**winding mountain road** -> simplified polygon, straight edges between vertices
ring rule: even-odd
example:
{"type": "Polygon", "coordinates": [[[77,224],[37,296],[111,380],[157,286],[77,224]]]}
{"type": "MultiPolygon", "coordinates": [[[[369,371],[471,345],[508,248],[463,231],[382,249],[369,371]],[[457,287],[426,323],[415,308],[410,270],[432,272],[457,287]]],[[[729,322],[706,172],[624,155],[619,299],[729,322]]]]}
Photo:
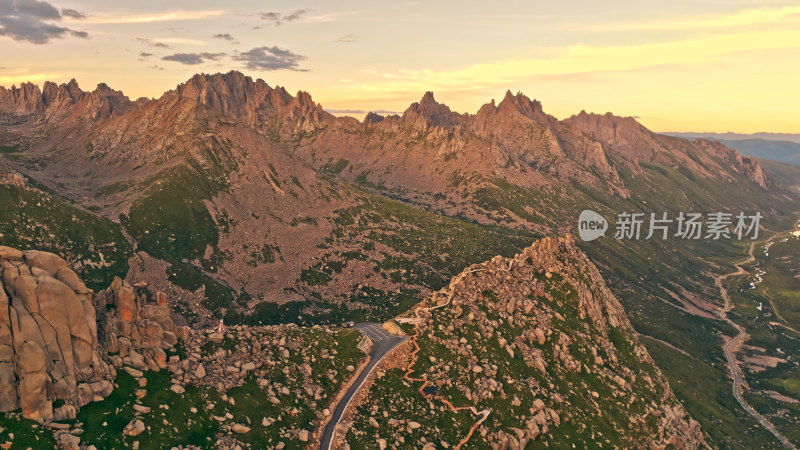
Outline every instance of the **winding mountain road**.
{"type": "Polygon", "coordinates": [[[369,362],[358,374],[334,409],[332,415],[323,432],[319,446],[323,450],[329,450],[334,440],[337,426],[352,399],[362,386],[369,375],[383,358],[396,347],[407,340],[407,336],[399,336],[388,333],[379,323],[362,323],[355,326],[374,343],[369,355],[369,362]]]}
{"type": "MultiPolygon", "coordinates": [[[[744,382],[743,374],[735,357],[735,349],[744,341],[747,336],[744,328],[726,316],[732,307],[728,292],[723,283],[729,277],[745,275],[749,273],[740,266],[755,261],[754,253],[756,242],[750,244],[748,258],[734,264],[736,271],[717,276],[715,282],[725,303],[724,307],[718,314],[720,318],[738,330],[738,334],[724,345],[723,350],[733,378],[733,395],[742,408],[770,432],[787,448],[796,449],[794,445],[775,428],[773,424],[754,409],[742,396],[742,386],[744,382]]],[[[765,245],[775,239],[786,235],[782,233],[774,236],[765,241],[765,245]]]]}
{"type": "MultiPolygon", "coordinates": [[[[369,355],[369,362],[359,373],[347,389],[344,395],[337,404],[329,421],[324,428],[320,443],[320,450],[330,450],[335,439],[336,427],[339,423],[349,403],[362,386],[369,375],[383,358],[396,347],[409,339],[408,336],[399,336],[388,333],[379,323],[362,323],[355,326],[371,340],[374,344],[369,355]]],[[[454,288],[466,275],[476,272],[485,271],[485,267],[463,272],[450,281],[450,291],[446,302],[430,307],[424,307],[418,306],[415,310],[415,319],[420,320],[420,311],[429,311],[444,307],[450,304],[455,293],[454,288]]],[[[455,448],[460,449],[469,439],[480,424],[488,418],[490,410],[477,411],[474,407],[469,407],[473,414],[480,417],[467,434],[455,448]]],[[[420,349],[416,341],[416,334],[412,339],[415,349],[412,353],[410,367],[413,366],[416,354],[420,349]]],[[[457,408],[445,400],[449,407],[454,410],[468,409],[465,407],[457,408]]],[[[513,264],[513,259],[507,269],[500,269],[504,271],[510,271],[513,264]]],[[[405,378],[410,379],[408,371],[405,378]]]]}

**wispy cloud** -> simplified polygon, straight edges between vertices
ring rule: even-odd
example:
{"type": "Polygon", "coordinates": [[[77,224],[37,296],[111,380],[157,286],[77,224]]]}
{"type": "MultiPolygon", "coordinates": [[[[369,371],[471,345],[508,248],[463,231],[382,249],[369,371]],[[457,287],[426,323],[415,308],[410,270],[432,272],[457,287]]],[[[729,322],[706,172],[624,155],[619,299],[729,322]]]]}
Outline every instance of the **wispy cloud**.
{"type": "Polygon", "coordinates": [[[213,35],[213,38],[225,40],[229,41],[233,41],[235,40],[233,36],[231,34],[227,33],[221,33],[213,35]]]}
{"type": "Polygon", "coordinates": [[[136,41],[154,47],[164,48],[168,48],[169,46],[165,43],[159,42],[149,38],[136,38],[136,41]]]}
{"type": "Polygon", "coordinates": [[[356,14],[356,11],[348,11],[344,12],[333,12],[316,15],[312,15],[304,17],[303,20],[305,22],[317,23],[324,22],[331,22],[343,17],[351,16],[356,14]]]}
{"type": "Polygon", "coordinates": [[[37,0],[0,0],[0,36],[5,36],[17,41],[27,42],[35,44],[44,44],[53,39],[60,38],[70,35],[81,38],[89,38],[88,32],[57,25],[64,17],[68,17],[75,10],[64,10],[64,16],[51,4],[45,1],[37,0]]]}
{"type": "Polygon", "coordinates": [[[733,33],[724,33],[682,40],[641,44],[596,46],[577,44],[554,51],[554,56],[539,58],[518,58],[480,63],[450,70],[409,69],[388,73],[371,73],[362,82],[356,81],[347,84],[360,92],[385,93],[408,95],[428,90],[462,91],[494,88],[513,85],[547,77],[568,77],[596,73],[628,71],[670,65],[688,65],[707,64],[739,52],[800,48],[800,30],[771,30],[733,33]]]}
{"type": "Polygon", "coordinates": [[[293,12],[288,14],[284,14],[279,12],[264,12],[259,15],[261,19],[272,23],[276,26],[279,26],[285,23],[296,21],[305,15],[310,11],[306,9],[298,9],[293,12]]]}
{"type": "Polygon", "coordinates": [[[156,42],[163,43],[169,45],[178,45],[201,46],[205,46],[209,44],[204,41],[196,39],[182,38],[153,38],[152,40],[156,42]]]}
{"type": "Polygon", "coordinates": [[[334,42],[339,43],[351,43],[355,42],[359,39],[356,35],[352,34],[348,34],[334,40],[334,42]]]}
{"type": "Polygon", "coordinates": [[[93,13],[81,21],[90,24],[135,24],[165,22],[202,20],[221,16],[227,13],[223,10],[173,10],[175,11],[132,14],[131,13],[103,12],[93,13]]]}
{"type": "Polygon", "coordinates": [[[201,53],[176,53],[162,57],[162,60],[177,62],[186,65],[196,65],[211,61],[217,61],[227,55],[224,53],[212,53],[205,52],[201,53]]]}
{"type": "Polygon", "coordinates": [[[87,15],[84,13],[74,9],[65,8],[61,10],[61,12],[62,16],[74,19],[78,19],[78,20],[87,18],[87,15]]]}
{"type": "Polygon", "coordinates": [[[299,67],[299,62],[306,60],[306,57],[295,53],[290,50],[282,49],[276,46],[265,46],[255,48],[235,55],[233,59],[244,63],[245,67],[251,70],[255,70],[272,71],[277,70],[308,71],[299,67]]]}
{"type": "Polygon", "coordinates": [[[173,45],[205,46],[208,45],[205,41],[185,38],[136,38],[136,41],[153,47],[162,48],[169,48],[173,45]]]}
{"type": "Polygon", "coordinates": [[[636,31],[659,30],[682,30],[728,28],[741,27],[779,23],[796,16],[800,17],[800,6],[788,6],[776,8],[753,8],[722,15],[710,15],[676,18],[670,18],[653,21],[620,22],[602,23],[572,24],[558,27],[566,30],[579,31],[636,31]]]}

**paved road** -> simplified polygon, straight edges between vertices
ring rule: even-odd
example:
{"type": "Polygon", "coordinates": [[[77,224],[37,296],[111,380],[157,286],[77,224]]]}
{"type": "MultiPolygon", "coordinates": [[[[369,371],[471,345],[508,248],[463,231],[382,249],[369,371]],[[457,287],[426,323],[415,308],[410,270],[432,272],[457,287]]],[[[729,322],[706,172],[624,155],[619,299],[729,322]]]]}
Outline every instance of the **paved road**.
{"type": "Polygon", "coordinates": [[[368,376],[381,360],[393,349],[398,345],[407,340],[407,336],[399,336],[393,335],[384,330],[380,324],[372,323],[356,324],[356,328],[366,335],[373,342],[373,346],[369,354],[369,363],[357,374],[355,379],[334,409],[330,420],[323,432],[320,444],[321,450],[329,450],[335,437],[335,427],[340,421],[345,410],[356,393],[361,387],[368,376]]]}
{"type": "MultiPolygon", "coordinates": [[[[723,284],[724,280],[732,276],[744,275],[748,273],[740,266],[755,261],[754,253],[755,241],[750,247],[747,259],[734,264],[737,270],[730,273],[718,276],[715,281],[725,302],[723,310],[719,312],[719,316],[737,330],[738,334],[724,345],[723,350],[733,378],[733,395],[742,408],[778,439],[785,448],[796,449],[794,445],[774,427],[774,425],[754,409],[741,395],[743,382],[743,376],[732,349],[744,340],[747,336],[744,328],[727,317],[727,313],[732,309],[729,295],[723,284]]],[[[778,234],[767,240],[765,244],[783,235],[778,234]]]]}

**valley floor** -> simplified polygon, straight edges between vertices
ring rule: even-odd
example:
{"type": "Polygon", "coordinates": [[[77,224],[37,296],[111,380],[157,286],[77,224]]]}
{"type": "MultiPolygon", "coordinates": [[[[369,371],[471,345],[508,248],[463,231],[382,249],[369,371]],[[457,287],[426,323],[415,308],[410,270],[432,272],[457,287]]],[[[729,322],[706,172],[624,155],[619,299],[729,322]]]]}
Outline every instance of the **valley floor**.
{"type": "Polygon", "coordinates": [[[775,235],[751,248],[751,257],[739,264],[740,271],[730,274],[731,278],[720,285],[721,290],[729,292],[731,309],[727,315],[736,325],[740,332],[738,336],[725,345],[726,355],[734,364],[734,393],[744,409],[770,430],[785,447],[792,448],[800,441],[800,388],[797,381],[800,376],[800,334],[797,330],[800,322],[800,239],[787,232],[775,235]]]}
{"type": "MultiPolygon", "coordinates": [[[[729,292],[724,285],[726,280],[731,277],[750,275],[741,265],[748,264],[755,262],[755,258],[753,253],[757,243],[753,242],[750,246],[748,258],[734,265],[737,270],[715,277],[715,283],[719,288],[721,297],[725,300],[725,305],[719,316],[738,330],[738,334],[724,344],[723,349],[731,374],[733,381],[732,393],[743,409],[778,439],[783,446],[792,449],[796,448],[771,422],[758,412],[742,397],[742,387],[745,382],[742,370],[736,356],[737,352],[748,338],[745,328],[728,318],[728,313],[732,308],[729,292]]],[[[768,248],[775,240],[785,236],[790,233],[783,233],[770,237],[762,246],[768,248]]]]}

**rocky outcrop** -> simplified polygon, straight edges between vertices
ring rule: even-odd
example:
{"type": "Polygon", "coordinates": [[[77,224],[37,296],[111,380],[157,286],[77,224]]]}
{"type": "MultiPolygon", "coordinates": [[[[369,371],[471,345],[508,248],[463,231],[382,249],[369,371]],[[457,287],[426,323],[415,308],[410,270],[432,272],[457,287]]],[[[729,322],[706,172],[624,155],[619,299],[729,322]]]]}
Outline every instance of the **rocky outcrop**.
{"type": "Polygon", "coordinates": [[[373,124],[381,122],[385,119],[385,117],[379,114],[373,112],[369,112],[365,117],[363,123],[366,124],[373,124]]]}
{"type": "Polygon", "coordinates": [[[106,397],[112,392],[116,369],[124,364],[139,368],[156,370],[166,367],[166,355],[163,350],[177,343],[176,328],[170,317],[163,294],[158,295],[159,305],[145,304],[142,297],[137,297],[130,286],[118,279],[106,290],[97,295],[88,289],[63,259],[53,254],[34,250],[22,251],[0,246],[0,410],[5,412],[20,409],[25,418],[46,422],[74,418],[79,407],[106,397]],[[63,405],[54,409],[53,404],[58,401],[63,405]]]}
{"type": "Polygon", "coordinates": [[[775,185],[774,181],[765,172],[755,158],[748,156],[741,155],[739,151],[731,148],[720,142],[715,140],[698,138],[693,141],[694,144],[702,148],[706,149],[709,153],[730,165],[735,171],[740,173],[762,188],[766,189],[775,185]]]}
{"type": "Polygon", "coordinates": [[[24,416],[36,420],[50,420],[60,411],[53,412],[52,402],[62,400],[72,405],[81,406],[93,400],[107,396],[111,391],[114,372],[101,357],[98,347],[95,313],[91,293],[62,259],[52,254],[36,251],[23,252],[0,246],[0,259],[2,266],[2,285],[0,291],[0,380],[0,410],[9,411],[20,408],[24,416]]]}
{"type": "Polygon", "coordinates": [[[73,121],[105,119],[126,112],[133,104],[122,92],[113,90],[104,83],[100,83],[93,92],[87,92],[80,89],[76,80],[72,79],[69,83],[59,85],[49,81],[45,82],[42,89],[32,83],[23,83],[19,88],[12,86],[9,90],[0,86],[0,124],[15,124],[29,122],[59,122],[67,120],[73,121]]]}
{"type": "Polygon", "coordinates": [[[0,184],[2,184],[19,188],[23,188],[26,184],[25,179],[21,174],[10,168],[4,160],[0,157],[0,184]]]}
{"type": "Polygon", "coordinates": [[[537,167],[544,166],[553,161],[561,161],[568,157],[572,157],[588,167],[594,168],[614,182],[619,183],[619,177],[615,169],[610,164],[601,146],[578,135],[573,135],[557,120],[543,111],[541,102],[529,98],[521,93],[513,94],[508,90],[503,100],[496,107],[494,101],[482,106],[470,122],[470,128],[477,135],[491,140],[494,144],[508,150],[516,161],[537,167]]]}
{"type": "Polygon", "coordinates": [[[158,370],[167,368],[167,356],[164,350],[173,347],[177,342],[178,329],[170,317],[170,311],[166,302],[166,296],[162,293],[156,294],[156,304],[147,304],[143,295],[137,296],[133,287],[119,278],[115,278],[110,287],[97,295],[95,299],[99,314],[98,320],[100,341],[109,354],[109,360],[117,367],[124,365],[140,370],[158,370]]]}
{"type": "Polygon", "coordinates": [[[654,153],[666,150],[662,144],[658,142],[655,135],[640,124],[632,117],[621,117],[608,113],[602,115],[582,112],[565,120],[566,123],[595,140],[606,145],[606,147],[621,154],[637,168],[639,160],[652,160],[654,153]]]}
{"type": "Polygon", "coordinates": [[[0,124],[13,124],[25,122],[36,114],[41,112],[43,108],[40,88],[31,82],[27,83],[23,83],[18,87],[14,86],[7,88],[0,86],[0,124]]]}

